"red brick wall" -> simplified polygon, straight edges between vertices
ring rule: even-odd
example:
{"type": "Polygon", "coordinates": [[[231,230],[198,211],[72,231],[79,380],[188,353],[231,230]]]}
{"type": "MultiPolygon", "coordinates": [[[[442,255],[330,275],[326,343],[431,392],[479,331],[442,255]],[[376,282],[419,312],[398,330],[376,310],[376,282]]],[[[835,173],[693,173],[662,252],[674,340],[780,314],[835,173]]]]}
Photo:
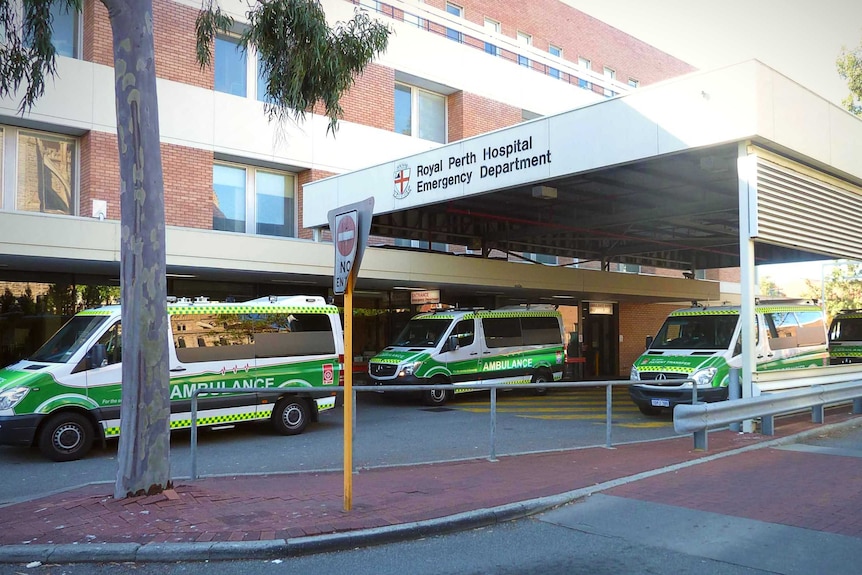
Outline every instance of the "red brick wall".
{"type": "Polygon", "coordinates": [[[646,336],[655,336],[669,312],[684,306],[677,304],[651,304],[629,303],[621,302],[619,306],[619,331],[623,336],[623,340],[619,345],[619,376],[628,376],[633,362],[644,352],[646,336]]]}
{"type": "MultiPolygon", "coordinates": [[[[395,73],[393,69],[384,67],[372,62],[356,80],[355,84],[342,98],[340,102],[344,112],[343,120],[369,126],[383,130],[392,131],[394,127],[394,93],[395,73]]],[[[323,113],[322,108],[318,113],[323,113]]]]}
{"type": "Polygon", "coordinates": [[[165,206],[166,225],[203,229],[212,229],[213,217],[213,154],[209,151],[162,143],[161,147],[164,182],[165,206]]]}
{"type": "MultiPolygon", "coordinates": [[[[451,3],[461,6],[466,20],[484,27],[484,17],[501,22],[501,34],[514,39],[519,31],[531,35],[533,47],[546,52],[550,43],[563,49],[563,58],[576,63],[581,56],[591,61],[593,71],[601,74],[604,66],[614,69],[618,80],[624,83],[631,78],[645,85],[693,71],[694,67],[659,50],[557,0],[532,0],[528,2],[501,2],[497,0],[458,0],[451,3]]],[[[442,10],[446,8],[446,0],[426,0],[426,4],[442,10]]]]}
{"type": "Polygon", "coordinates": [[[96,199],[107,201],[108,207],[106,218],[114,220],[120,220],[120,183],[117,139],[115,135],[96,131],[85,134],[81,139],[81,166],[80,179],[81,183],[80,198],[80,216],[89,217],[92,213],[92,200],[96,199]]]}
{"type": "Polygon", "coordinates": [[[478,135],[498,129],[515,125],[523,120],[521,109],[470,93],[456,92],[448,97],[448,141],[452,142],[478,135]]]}
{"type": "MultiPolygon", "coordinates": [[[[312,239],[313,235],[312,230],[303,227],[302,198],[304,193],[304,185],[310,182],[336,175],[327,171],[311,169],[312,170],[305,170],[297,174],[297,185],[296,208],[298,223],[298,237],[306,239],[312,239]]],[[[334,201],[332,207],[335,208],[334,201]]]]}
{"type": "MultiPolygon", "coordinates": [[[[212,170],[213,156],[211,152],[162,143],[161,147],[164,181],[166,225],[205,229],[212,229],[212,170]]],[[[81,181],[80,206],[81,216],[90,216],[93,199],[107,200],[108,204],[107,219],[120,220],[120,189],[119,156],[116,135],[93,131],[81,138],[81,181]]]]}
{"type": "MultiPolygon", "coordinates": [[[[156,74],[161,78],[212,89],[214,82],[213,68],[202,70],[196,60],[195,20],[200,9],[182,5],[171,0],[153,0],[153,20],[156,74]]],[[[100,0],[85,0],[83,9],[84,47],[84,59],[108,66],[113,66],[113,55],[112,32],[107,10],[100,0]]]]}

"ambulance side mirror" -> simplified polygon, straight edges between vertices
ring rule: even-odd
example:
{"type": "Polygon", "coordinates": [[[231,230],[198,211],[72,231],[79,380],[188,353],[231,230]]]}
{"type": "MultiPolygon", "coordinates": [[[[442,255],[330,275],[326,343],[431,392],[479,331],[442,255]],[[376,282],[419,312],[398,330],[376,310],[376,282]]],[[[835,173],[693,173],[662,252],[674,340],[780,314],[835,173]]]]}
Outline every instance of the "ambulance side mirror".
{"type": "Polygon", "coordinates": [[[647,336],[645,340],[645,349],[649,349],[654,340],[653,337],[654,336],[647,336]]]}
{"type": "Polygon", "coordinates": [[[453,335],[448,338],[447,345],[447,350],[449,351],[453,351],[457,349],[458,349],[459,345],[458,344],[458,337],[455,335],[453,335]]]}
{"type": "Polygon", "coordinates": [[[102,367],[107,364],[107,360],[106,345],[97,343],[90,349],[88,360],[88,369],[102,367]]]}

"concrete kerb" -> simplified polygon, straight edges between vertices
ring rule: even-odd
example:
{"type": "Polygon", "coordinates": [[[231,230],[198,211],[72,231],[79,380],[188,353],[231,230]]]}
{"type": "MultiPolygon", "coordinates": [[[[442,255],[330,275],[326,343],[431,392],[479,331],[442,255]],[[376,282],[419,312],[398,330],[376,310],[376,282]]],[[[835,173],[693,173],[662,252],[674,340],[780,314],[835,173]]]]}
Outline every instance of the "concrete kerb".
{"type": "Polygon", "coordinates": [[[754,450],[791,443],[813,436],[862,424],[858,418],[807,430],[785,437],[773,439],[645,472],[554,495],[451,515],[444,517],[390,526],[306,537],[263,541],[191,543],[146,543],[31,545],[14,545],[0,546],[0,563],[26,563],[34,561],[57,563],[105,562],[109,561],[148,562],[205,561],[287,557],[346,550],[354,547],[384,544],[489,526],[542,513],[624,484],[754,450]]]}

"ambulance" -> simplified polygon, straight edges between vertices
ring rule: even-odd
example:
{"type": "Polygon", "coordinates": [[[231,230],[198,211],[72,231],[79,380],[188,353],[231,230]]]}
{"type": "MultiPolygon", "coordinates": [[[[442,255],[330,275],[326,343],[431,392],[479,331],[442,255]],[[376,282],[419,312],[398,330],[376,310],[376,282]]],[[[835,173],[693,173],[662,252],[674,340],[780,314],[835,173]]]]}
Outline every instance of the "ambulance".
{"type": "MultiPolygon", "coordinates": [[[[470,383],[497,383],[516,384],[552,382],[562,380],[564,365],[564,333],[561,315],[551,306],[515,306],[494,310],[441,310],[419,314],[412,318],[389,346],[368,361],[368,373],[373,385],[426,385],[470,383]]],[[[452,394],[449,390],[420,391],[425,405],[438,406],[445,404],[452,394]]],[[[472,390],[459,388],[456,393],[472,390]]]]}
{"type": "Polygon", "coordinates": [[[862,363],[862,310],[858,309],[844,310],[833,318],[829,331],[829,348],[830,364],[834,365],[862,363]]]}
{"type": "MultiPolygon", "coordinates": [[[[303,387],[309,391],[275,393],[199,394],[197,422],[200,427],[268,420],[277,432],[286,435],[300,434],[310,421],[317,421],[319,413],[335,406],[335,390],[342,376],[343,334],[338,309],[316,296],[270,297],[239,303],[208,302],[205,298],[177,300],[168,304],[169,367],[170,429],[191,427],[191,399],[196,390],[204,388],[270,389],[303,387]]],[[[45,457],[58,462],[84,458],[95,441],[103,442],[120,434],[122,331],[120,305],[84,310],[73,317],[39,349],[28,358],[0,370],[0,445],[37,446],[45,457]]]]}
{"type": "MultiPolygon", "coordinates": [[[[673,311],[666,319],[655,337],[650,340],[646,350],[634,363],[631,369],[629,390],[631,398],[644,415],[657,415],[664,409],[692,401],[692,383],[679,380],[693,380],[697,388],[697,399],[700,403],[727,400],[730,369],[742,367],[742,338],[740,320],[740,308],[736,306],[695,307],[673,311]]],[[[820,306],[809,302],[768,301],[762,300],[755,305],[755,346],[758,371],[825,366],[828,362],[825,317],[820,306]]]]}

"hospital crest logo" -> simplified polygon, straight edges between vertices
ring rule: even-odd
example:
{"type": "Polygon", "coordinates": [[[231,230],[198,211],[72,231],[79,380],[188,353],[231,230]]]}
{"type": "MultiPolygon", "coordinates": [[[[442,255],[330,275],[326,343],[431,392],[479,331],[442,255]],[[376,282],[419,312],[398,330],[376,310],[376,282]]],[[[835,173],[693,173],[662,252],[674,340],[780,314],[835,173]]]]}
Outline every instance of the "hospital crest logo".
{"type": "Polygon", "coordinates": [[[411,192],[410,183],[410,169],[407,164],[399,164],[394,173],[394,197],[398,199],[403,199],[411,192]]]}

